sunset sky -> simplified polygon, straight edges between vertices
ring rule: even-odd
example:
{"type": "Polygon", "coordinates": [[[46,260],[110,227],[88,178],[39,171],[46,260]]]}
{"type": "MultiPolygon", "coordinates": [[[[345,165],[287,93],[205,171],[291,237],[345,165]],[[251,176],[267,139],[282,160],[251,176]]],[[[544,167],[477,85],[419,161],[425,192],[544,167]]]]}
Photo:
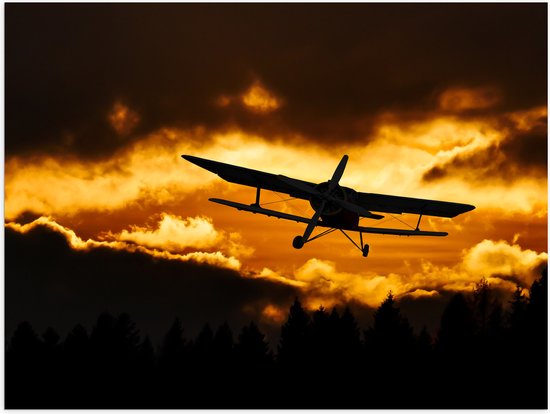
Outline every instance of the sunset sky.
{"type": "MultiPolygon", "coordinates": [[[[502,292],[512,292],[518,283],[527,289],[547,262],[547,4],[239,4],[89,5],[5,4],[5,187],[7,331],[22,318],[69,325],[103,311],[128,311],[152,331],[157,314],[164,330],[178,311],[187,325],[222,322],[224,318],[261,319],[264,326],[281,324],[291,301],[298,295],[308,308],[340,306],[377,307],[391,289],[413,316],[416,302],[426,305],[457,291],[469,291],[483,277],[502,292]],[[314,182],[328,181],[343,154],[350,156],[341,184],[362,191],[474,204],[476,209],[452,219],[423,218],[421,229],[449,232],[446,238],[413,238],[369,234],[370,254],[367,260],[338,232],[295,250],[291,241],[306,225],[240,212],[207,201],[213,196],[252,204],[256,190],[230,183],[180,158],[183,153],[314,182]],[[57,253],[64,264],[37,261],[45,251],[57,253]],[[139,282],[134,280],[128,269],[139,272],[139,282]],[[157,312],[161,302],[166,314],[157,312]]],[[[313,212],[306,201],[272,203],[268,207],[310,217],[313,212]]],[[[407,228],[399,219],[415,227],[416,215],[385,216],[383,227],[407,228]]],[[[265,192],[261,202],[281,201],[289,196],[265,192]]],[[[361,225],[381,225],[363,218],[361,225]]]]}

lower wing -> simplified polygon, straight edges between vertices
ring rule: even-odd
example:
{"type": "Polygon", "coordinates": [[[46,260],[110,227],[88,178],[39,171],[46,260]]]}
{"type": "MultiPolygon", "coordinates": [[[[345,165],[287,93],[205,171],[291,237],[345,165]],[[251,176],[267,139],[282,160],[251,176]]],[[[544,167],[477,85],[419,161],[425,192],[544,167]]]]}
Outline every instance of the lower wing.
{"type": "MultiPolygon", "coordinates": [[[[260,214],[272,217],[309,224],[311,219],[299,216],[263,208],[257,205],[249,205],[227,200],[215,198],[208,199],[213,202],[231,207],[241,211],[247,211],[256,214],[260,214]]],[[[441,232],[414,230],[394,229],[390,228],[364,227],[359,226],[351,227],[343,226],[345,227],[339,227],[339,229],[350,231],[356,231],[365,233],[394,235],[407,236],[437,236],[441,237],[449,235],[445,232],[441,232]]],[[[333,226],[325,225],[322,220],[318,222],[318,226],[334,228],[333,226]]]]}

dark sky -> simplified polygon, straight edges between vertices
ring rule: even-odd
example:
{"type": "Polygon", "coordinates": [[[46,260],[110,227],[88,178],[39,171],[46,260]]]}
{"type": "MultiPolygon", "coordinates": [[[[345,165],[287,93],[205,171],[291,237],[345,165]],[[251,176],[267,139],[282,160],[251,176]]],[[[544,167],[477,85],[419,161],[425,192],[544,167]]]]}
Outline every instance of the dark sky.
{"type": "Polygon", "coordinates": [[[75,153],[84,157],[105,156],[128,142],[118,139],[105,120],[114,100],[119,100],[136,109],[142,118],[135,136],[165,126],[221,128],[235,124],[248,131],[268,136],[291,131],[329,145],[334,141],[364,139],[376,116],[385,111],[399,111],[403,118],[417,119],[428,116],[437,107],[437,96],[444,88],[492,86],[506,98],[491,111],[515,110],[546,104],[547,4],[463,4],[145,4],[6,4],[6,154],[42,151],[75,153]],[[285,99],[285,105],[275,114],[259,119],[239,107],[222,109],[213,104],[220,95],[233,96],[241,93],[257,78],[270,90],[285,99]]]}

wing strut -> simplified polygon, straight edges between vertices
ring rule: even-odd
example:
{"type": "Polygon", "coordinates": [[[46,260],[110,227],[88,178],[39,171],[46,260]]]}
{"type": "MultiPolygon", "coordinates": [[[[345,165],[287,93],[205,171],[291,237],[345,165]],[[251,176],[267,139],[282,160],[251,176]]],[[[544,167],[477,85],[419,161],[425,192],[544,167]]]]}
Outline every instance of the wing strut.
{"type": "Polygon", "coordinates": [[[261,187],[257,187],[256,196],[256,200],[254,204],[251,206],[260,207],[260,197],[261,187]]]}
{"type": "Polygon", "coordinates": [[[423,215],[423,213],[420,213],[418,221],[416,226],[415,231],[419,231],[420,230],[419,226],[421,219],[423,215]]]}

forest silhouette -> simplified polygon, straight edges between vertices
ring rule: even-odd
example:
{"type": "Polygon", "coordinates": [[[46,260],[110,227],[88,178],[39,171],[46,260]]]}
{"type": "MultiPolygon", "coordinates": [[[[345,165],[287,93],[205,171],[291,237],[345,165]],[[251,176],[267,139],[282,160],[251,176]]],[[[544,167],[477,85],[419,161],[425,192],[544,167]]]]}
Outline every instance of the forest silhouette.
{"type": "Polygon", "coordinates": [[[437,332],[432,337],[425,328],[416,333],[402,313],[391,291],[376,311],[370,328],[361,329],[349,308],[328,310],[323,307],[308,313],[296,297],[281,328],[280,340],[275,349],[271,348],[253,320],[235,335],[227,323],[214,328],[207,323],[195,338],[188,338],[180,320],[176,317],[160,344],[154,346],[148,336],[143,337],[128,314],[100,314],[90,333],[79,323],[63,339],[51,326],[39,337],[28,321],[21,322],[13,333],[6,349],[5,380],[5,408],[460,408],[547,408],[548,379],[547,374],[547,268],[524,296],[519,285],[509,303],[501,303],[485,279],[476,284],[472,292],[456,293],[445,306],[437,332]]]}

